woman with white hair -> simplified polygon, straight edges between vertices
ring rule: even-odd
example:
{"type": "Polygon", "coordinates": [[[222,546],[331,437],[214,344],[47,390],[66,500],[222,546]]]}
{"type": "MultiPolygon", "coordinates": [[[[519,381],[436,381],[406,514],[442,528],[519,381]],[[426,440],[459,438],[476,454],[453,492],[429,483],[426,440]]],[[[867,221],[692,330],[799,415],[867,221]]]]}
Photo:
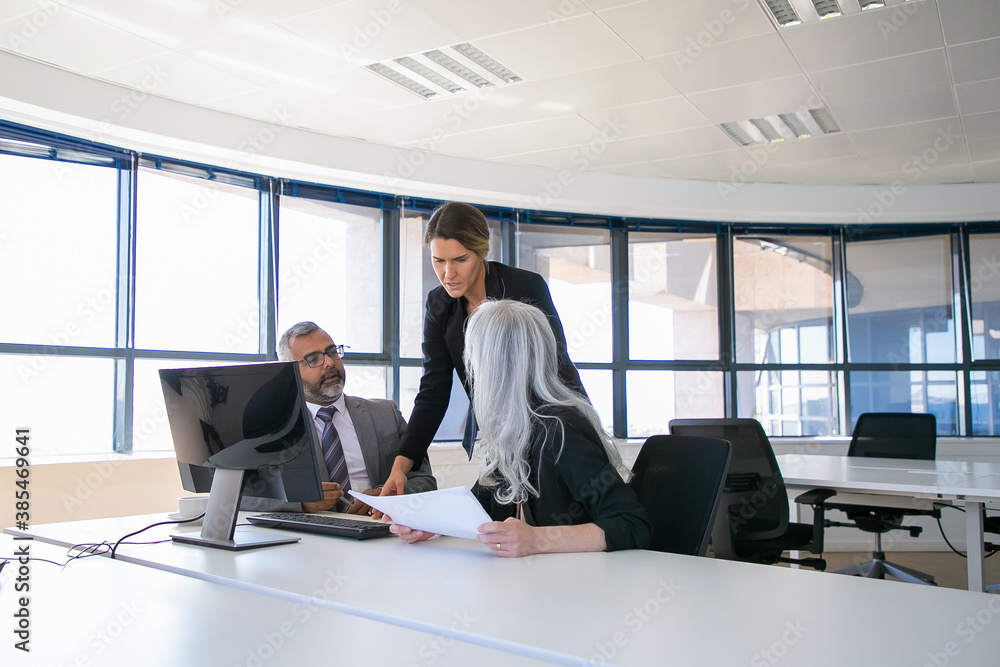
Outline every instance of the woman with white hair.
{"type": "MultiPolygon", "coordinates": [[[[472,399],[480,430],[480,445],[483,455],[479,480],[473,491],[494,521],[480,526],[478,539],[489,546],[497,556],[512,557],[551,552],[608,551],[645,547],[651,535],[651,527],[635,495],[623,478],[626,471],[614,441],[603,429],[596,411],[581,394],[569,388],[559,378],[556,341],[545,314],[534,306],[514,300],[484,301],[470,318],[466,332],[464,362],[474,388],[472,399]]],[[[395,524],[391,530],[410,543],[427,539],[431,534],[395,524]]]]}

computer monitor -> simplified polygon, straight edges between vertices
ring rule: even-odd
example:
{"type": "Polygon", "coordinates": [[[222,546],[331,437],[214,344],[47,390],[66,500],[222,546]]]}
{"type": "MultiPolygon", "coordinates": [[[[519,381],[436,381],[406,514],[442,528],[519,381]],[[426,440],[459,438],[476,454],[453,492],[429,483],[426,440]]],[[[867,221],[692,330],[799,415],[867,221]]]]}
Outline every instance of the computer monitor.
{"type": "Polygon", "coordinates": [[[211,492],[200,536],[172,535],[175,541],[233,550],[243,550],[299,540],[243,526],[235,530],[241,497],[246,495],[286,501],[315,502],[323,499],[322,479],[326,469],[311,414],[306,406],[298,364],[293,361],[218,367],[165,369],[159,371],[168,419],[183,487],[190,492],[211,492]]]}

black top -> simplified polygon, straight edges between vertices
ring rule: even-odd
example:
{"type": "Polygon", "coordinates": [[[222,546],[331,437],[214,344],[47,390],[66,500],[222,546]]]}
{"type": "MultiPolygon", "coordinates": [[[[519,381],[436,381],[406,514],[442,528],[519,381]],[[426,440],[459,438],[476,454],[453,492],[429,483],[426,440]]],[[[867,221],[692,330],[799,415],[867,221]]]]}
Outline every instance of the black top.
{"type": "MultiPolygon", "coordinates": [[[[423,329],[423,373],[413,409],[399,449],[399,454],[419,463],[425,458],[429,446],[447,410],[450,398],[454,370],[458,375],[468,395],[471,395],[463,361],[465,324],[467,319],[467,301],[464,296],[456,299],[448,295],[442,285],[429,292],[426,302],[423,329]]],[[[559,374],[565,384],[586,396],[578,371],[568,357],[564,332],[546,283],[539,274],[489,261],[485,279],[486,297],[490,299],[516,299],[538,307],[547,315],[556,339],[559,358],[559,374]]]]}
{"type": "MultiPolygon", "coordinates": [[[[539,493],[539,497],[531,497],[524,505],[524,519],[531,526],[575,525],[594,523],[604,531],[607,551],[646,547],[652,536],[652,527],[634,492],[611,464],[603,445],[594,429],[578,412],[567,409],[545,411],[558,417],[564,425],[565,441],[561,439],[559,425],[552,419],[540,419],[533,433],[528,459],[530,481],[539,493]]],[[[517,505],[501,505],[495,498],[496,487],[483,487],[477,483],[472,490],[493,520],[501,521],[516,515],[517,505]]]]}

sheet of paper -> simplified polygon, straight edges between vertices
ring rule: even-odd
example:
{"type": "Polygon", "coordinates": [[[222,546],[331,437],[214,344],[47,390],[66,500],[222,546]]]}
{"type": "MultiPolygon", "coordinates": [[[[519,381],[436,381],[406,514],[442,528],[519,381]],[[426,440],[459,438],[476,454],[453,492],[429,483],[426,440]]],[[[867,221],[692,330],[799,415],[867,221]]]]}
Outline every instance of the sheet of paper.
{"type": "Polygon", "coordinates": [[[372,496],[361,494],[351,490],[349,494],[389,516],[395,523],[430,532],[469,539],[475,539],[478,533],[477,527],[492,520],[469,489],[463,486],[420,493],[391,496],[372,496]]]}

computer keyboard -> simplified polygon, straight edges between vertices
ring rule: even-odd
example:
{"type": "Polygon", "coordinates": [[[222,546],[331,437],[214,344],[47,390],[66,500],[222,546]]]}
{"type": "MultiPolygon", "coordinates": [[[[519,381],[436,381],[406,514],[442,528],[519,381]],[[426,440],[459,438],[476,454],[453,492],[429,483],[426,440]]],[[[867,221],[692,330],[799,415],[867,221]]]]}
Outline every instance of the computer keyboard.
{"type": "Polygon", "coordinates": [[[389,524],[385,523],[321,514],[279,512],[248,516],[247,520],[257,526],[304,532],[309,532],[340,537],[347,537],[359,540],[390,536],[389,524]]]}

